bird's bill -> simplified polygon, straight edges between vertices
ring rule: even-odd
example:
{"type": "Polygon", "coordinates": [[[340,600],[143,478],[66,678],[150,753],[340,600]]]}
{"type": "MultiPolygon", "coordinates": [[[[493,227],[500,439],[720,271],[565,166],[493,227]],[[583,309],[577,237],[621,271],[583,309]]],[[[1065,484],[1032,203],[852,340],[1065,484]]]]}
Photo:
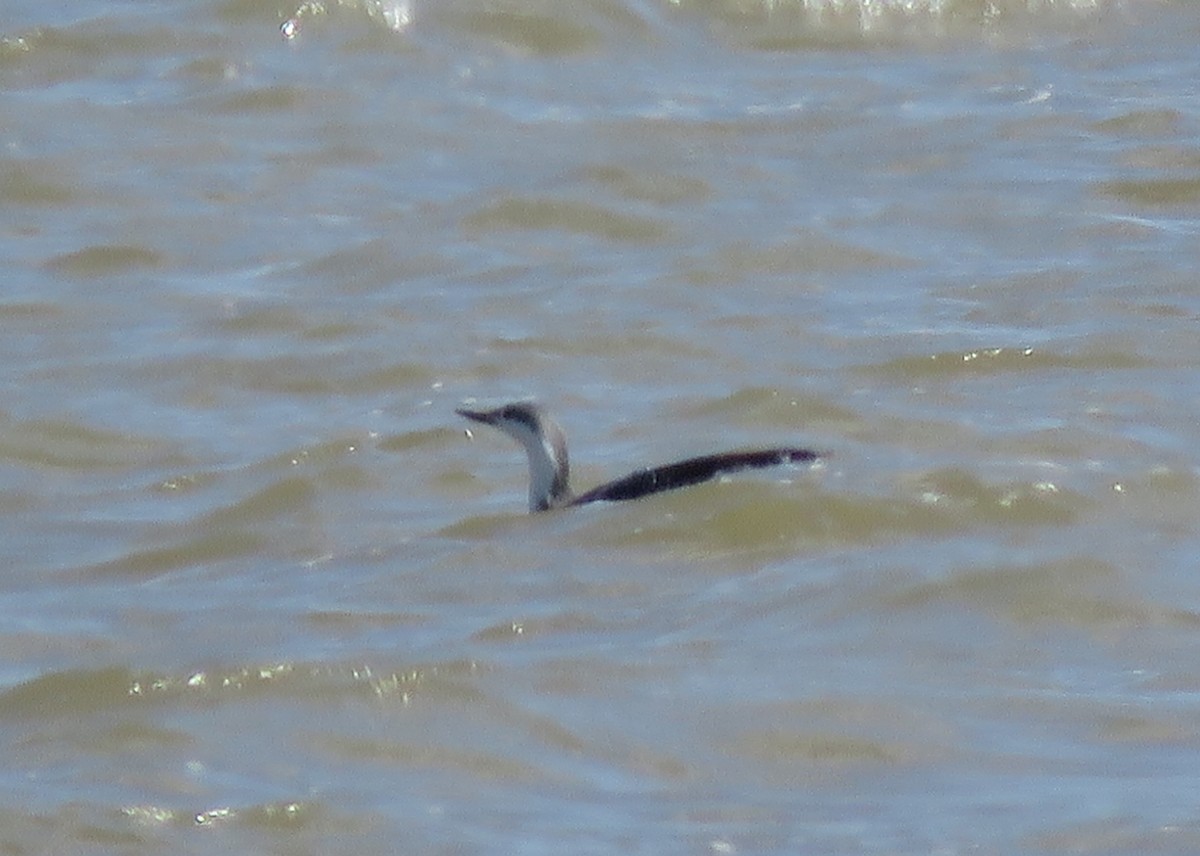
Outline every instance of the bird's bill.
{"type": "Polygon", "coordinates": [[[460,408],[455,411],[457,414],[473,421],[489,425],[493,425],[496,420],[496,416],[495,411],[476,411],[463,408],[460,408]]]}

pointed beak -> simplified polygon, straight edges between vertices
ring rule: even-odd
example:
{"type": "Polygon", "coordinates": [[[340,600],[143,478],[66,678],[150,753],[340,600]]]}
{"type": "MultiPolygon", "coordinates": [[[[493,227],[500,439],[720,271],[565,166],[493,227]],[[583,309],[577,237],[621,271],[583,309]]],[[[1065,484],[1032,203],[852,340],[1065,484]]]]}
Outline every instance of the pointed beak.
{"type": "Polygon", "coordinates": [[[454,411],[459,415],[473,421],[489,425],[494,425],[496,417],[494,411],[475,411],[461,408],[454,411]]]}

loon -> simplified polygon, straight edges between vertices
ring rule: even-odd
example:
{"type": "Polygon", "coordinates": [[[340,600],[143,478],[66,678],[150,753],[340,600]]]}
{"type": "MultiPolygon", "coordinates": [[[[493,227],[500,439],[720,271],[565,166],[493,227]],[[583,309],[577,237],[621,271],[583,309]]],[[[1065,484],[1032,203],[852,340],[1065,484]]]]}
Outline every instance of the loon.
{"type": "Polygon", "coordinates": [[[657,467],[637,470],[624,477],[601,485],[576,496],[569,487],[569,464],[565,432],[536,402],[517,402],[486,410],[456,409],[456,413],[470,420],[496,428],[521,444],[527,453],[530,471],[529,504],[530,513],[603,501],[624,501],[700,483],[722,474],[749,468],[761,468],[790,463],[813,462],[822,456],[811,449],[789,447],[727,452],[692,458],[657,467]]]}

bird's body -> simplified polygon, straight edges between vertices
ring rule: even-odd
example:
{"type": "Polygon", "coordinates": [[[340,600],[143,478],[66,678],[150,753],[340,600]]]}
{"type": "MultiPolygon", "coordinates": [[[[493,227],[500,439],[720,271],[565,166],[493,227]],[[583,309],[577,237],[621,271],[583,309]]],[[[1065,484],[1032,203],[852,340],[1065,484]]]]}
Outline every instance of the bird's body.
{"type": "Polygon", "coordinates": [[[647,495],[700,483],[722,474],[749,468],[760,468],[782,464],[812,462],[821,456],[810,449],[786,447],[749,451],[734,451],[692,458],[659,467],[642,469],[578,495],[573,494],[569,485],[569,463],[565,433],[540,405],[532,402],[519,402],[484,411],[457,409],[457,413],[471,420],[497,428],[521,444],[527,454],[530,472],[529,509],[534,512],[601,501],[618,501],[636,499],[647,495]]]}

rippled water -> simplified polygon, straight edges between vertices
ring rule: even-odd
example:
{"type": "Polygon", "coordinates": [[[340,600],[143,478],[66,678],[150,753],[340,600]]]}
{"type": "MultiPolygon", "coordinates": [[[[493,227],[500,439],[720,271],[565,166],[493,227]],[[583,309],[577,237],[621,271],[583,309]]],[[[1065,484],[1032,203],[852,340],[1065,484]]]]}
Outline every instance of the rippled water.
{"type": "Polygon", "coordinates": [[[1151,0],[940,0],[349,2],[274,7],[256,2],[17,3],[0,19],[0,587],[0,850],[7,852],[853,853],[1194,852],[1200,848],[1200,536],[1200,277],[1200,4],[1151,0]],[[527,516],[525,463],[517,446],[453,416],[459,403],[538,396],[568,429],[579,489],[635,468],[719,449],[788,443],[829,452],[822,465],[752,473],[643,501],[527,516]]]}

